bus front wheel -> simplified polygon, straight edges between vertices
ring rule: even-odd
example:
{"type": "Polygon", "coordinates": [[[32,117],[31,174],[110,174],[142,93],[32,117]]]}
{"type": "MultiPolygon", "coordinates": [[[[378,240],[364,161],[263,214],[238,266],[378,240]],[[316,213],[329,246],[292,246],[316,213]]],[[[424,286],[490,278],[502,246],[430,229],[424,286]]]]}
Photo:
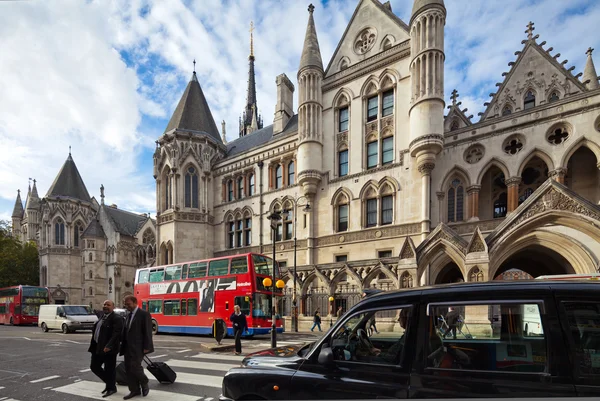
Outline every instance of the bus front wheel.
{"type": "Polygon", "coordinates": [[[63,334],[67,334],[69,333],[69,329],[67,325],[68,324],[63,323],[62,326],[62,332],[63,334]]]}
{"type": "Polygon", "coordinates": [[[49,331],[47,326],[46,323],[42,323],[41,328],[43,332],[47,332],[49,331]]]}
{"type": "Polygon", "coordinates": [[[156,320],[152,319],[152,334],[155,335],[157,334],[158,330],[158,322],[157,324],[156,320]]]}

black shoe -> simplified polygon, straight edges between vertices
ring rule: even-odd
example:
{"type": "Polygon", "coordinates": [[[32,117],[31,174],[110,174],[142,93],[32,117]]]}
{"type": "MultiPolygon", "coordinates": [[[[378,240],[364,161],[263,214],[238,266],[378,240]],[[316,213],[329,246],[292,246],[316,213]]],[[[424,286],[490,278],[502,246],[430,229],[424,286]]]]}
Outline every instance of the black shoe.
{"type": "Polygon", "coordinates": [[[130,392],[129,394],[123,397],[124,400],[128,400],[137,396],[141,395],[141,393],[139,392],[130,392]]]}
{"type": "Polygon", "coordinates": [[[142,393],[143,397],[146,397],[149,393],[149,389],[150,391],[149,387],[142,387],[142,393]]]}
{"type": "Polygon", "coordinates": [[[106,393],[108,390],[109,389],[105,388],[102,390],[102,394],[106,393]]]}
{"type": "Polygon", "coordinates": [[[110,396],[116,393],[118,391],[114,390],[107,390],[105,394],[101,397],[105,398],[110,396]]]}

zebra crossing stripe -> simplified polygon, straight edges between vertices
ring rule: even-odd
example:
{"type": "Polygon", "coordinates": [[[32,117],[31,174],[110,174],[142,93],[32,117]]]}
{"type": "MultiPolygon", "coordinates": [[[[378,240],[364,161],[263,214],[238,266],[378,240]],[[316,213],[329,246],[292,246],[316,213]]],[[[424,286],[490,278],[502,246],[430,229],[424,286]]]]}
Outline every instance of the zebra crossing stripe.
{"type": "Polygon", "coordinates": [[[244,356],[228,355],[217,354],[203,353],[198,354],[190,357],[192,358],[221,360],[234,361],[241,362],[244,358],[244,356]]]}
{"type": "MultiPolygon", "coordinates": [[[[201,386],[203,387],[222,388],[223,376],[216,376],[199,374],[195,374],[184,372],[177,372],[177,377],[176,382],[186,384],[201,386]]],[[[150,380],[157,381],[155,377],[151,375],[147,376],[150,380]]]]}
{"type": "Polygon", "coordinates": [[[173,368],[178,367],[184,368],[201,369],[206,370],[227,372],[231,368],[241,366],[238,364],[217,363],[207,362],[199,362],[187,360],[169,360],[165,363],[173,368]]]}
{"type": "MultiPolygon", "coordinates": [[[[80,381],[75,383],[53,389],[52,391],[56,391],[62,393],[99,400],[107,400],[103,398],[101,392],[104,388],[106,384],[102,383],[89,381],[80,381]]],[[[156,390],[152,388],[148,396],[144,398],[144,401],[198,401],[204,397],[192,396],[178,393],[156,390]]],[[[127,386],[118,386],[118,394],[126,394],[129,392],[127,386]]]]}

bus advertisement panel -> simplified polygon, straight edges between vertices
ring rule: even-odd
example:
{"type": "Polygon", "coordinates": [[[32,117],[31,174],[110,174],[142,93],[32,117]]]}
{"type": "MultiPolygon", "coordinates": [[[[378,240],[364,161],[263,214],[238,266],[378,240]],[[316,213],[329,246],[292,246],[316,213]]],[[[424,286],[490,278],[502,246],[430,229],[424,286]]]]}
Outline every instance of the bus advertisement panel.
{"type": "MultiPolygon", "coordinates": [[[[151,314],[154,332],[212,335],[212,327],[215,319],[224,319],[228,328],[228,335],[234,335],[229,317],[234,312],[234,305],[239,305],[247,317],[248,333],[243,335],[265,334],[270,332],[272,324],[272,287],[265,287],[262,280],[273,277],[273,260],[263,255],[249,253],[225,257],[138,269],[135,278],[134,292],[140,307],[151,314]]],[[[278,333],[283,331],[282,318],[276,314],[276,326],[278,333]]],[[[275,288],[276,304],[283,294],[282,289],[275,288]]],[[[276,282],[280,277],[280,272],[276,263],[276,282]]]]}
{"type": "Polygon", "coordinates": [[[23,325],[37,325],[40,305],[49,303],[49,292],[47,288],[34,286],[19,285],[0,289],[0,324],[23,325]]]}

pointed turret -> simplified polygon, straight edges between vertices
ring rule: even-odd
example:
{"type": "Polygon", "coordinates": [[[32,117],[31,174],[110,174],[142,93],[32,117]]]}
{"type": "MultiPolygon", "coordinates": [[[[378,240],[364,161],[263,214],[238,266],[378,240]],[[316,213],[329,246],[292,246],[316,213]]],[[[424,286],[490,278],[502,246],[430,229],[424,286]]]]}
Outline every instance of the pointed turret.
{"type": "Polygon", "coordinates": [[[66,197],[85,201],[91,203],[91,198],[87,189],[70,153],[69,153],[68,157],[48,191],[45,197],[66,197]]]}
{"type": "Polygon", "coordinates": [[[206,134],[219,143],[222,143],[218,129],[200,85],[195,70],[165,130],[165,133],[175,130],[191,131],[206,134]]]}
{"type": "Polygon", "coordinates": [[[242,114],[243,116],[240,126],[239,136],[242,137],[255,131],[262,128],[262,120],[258,114],[258,110],[256,93],[255,72],[254,63],[255,59],[253,51],[253,33],[254,27],[253,22],[251,22],[250,33],[250,53],[248,58],[249,62],[247,97],[245,109],[242,114]]]}
{"type": "Polygon", "coordinates": [[[12,217],[15,218],[21,219],[23,216],[24,210],[20,194],[20,190],[18,190],[18,194],[15,203],[12,214],[12,217]]]}
{"type": "Polygon", "coordinates": [[[583,81],[586,85],[587,89],[592,90],[597,89],[600,85],[598,81],[598,76],[596,72],[592,57],[592,53],[594,49],[590,48],[586,51],[587,57],[585,68],[583,75],[583,81]]]}
{"type": "Polygon", "coordinates": [[[299,67],[299,74],[303,69],[311,67],[319,69],[323,72],[323,67],[317,35],[316,29],[313,16],[314,7],[311,3],[308,8],[309,14],[309,18],[305,36],[305,39],[299,67]]]}
{"type": "Polygon", "coordinates": [[[37,210],[40,204],[40,199],[38,193],[36,184],[36,180],[34,178],[33,183],[33,187],[29,189],[28,196],[26,203],[25,210],[29,211],[30,210],[37,210]]]}
{"type": "Polygon", "coordinates": [[[221,124],[222,126],[222,140],[224,144],[227,144],[226,133],[226,124],[225,120],[222,120],[221,124]]]}

